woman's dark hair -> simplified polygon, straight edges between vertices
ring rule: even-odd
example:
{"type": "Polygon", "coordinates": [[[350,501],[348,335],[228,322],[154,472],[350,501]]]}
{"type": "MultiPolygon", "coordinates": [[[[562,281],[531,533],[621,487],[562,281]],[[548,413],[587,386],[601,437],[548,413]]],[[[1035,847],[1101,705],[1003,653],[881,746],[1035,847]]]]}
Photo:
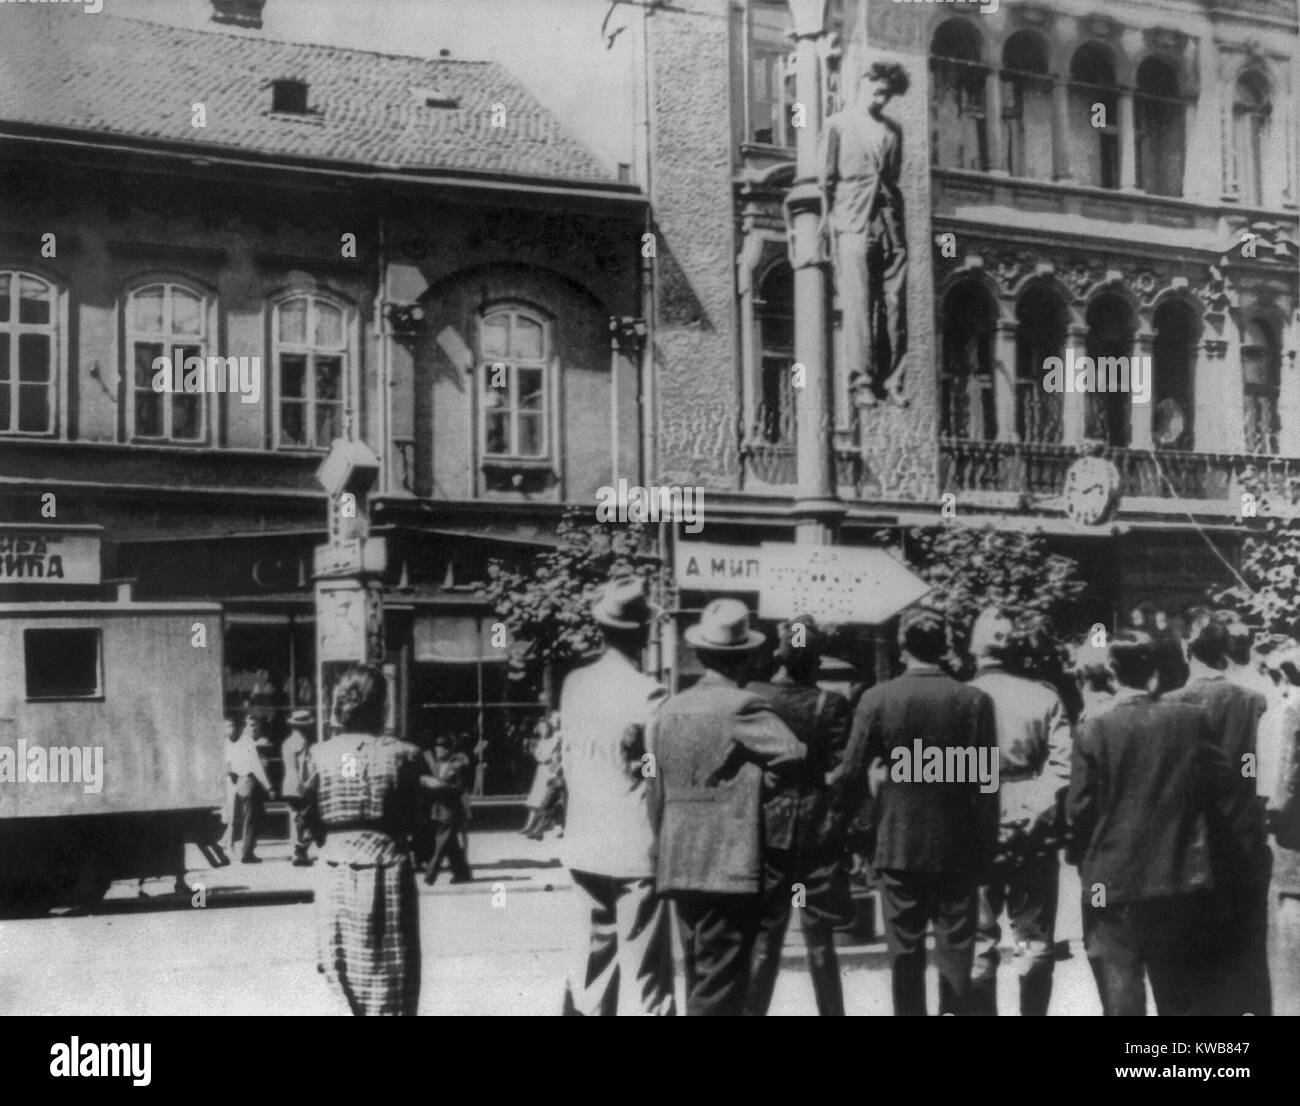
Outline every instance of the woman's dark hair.
{"type": "Polygon", "coordinates": [[[381,670],[371,666],[356,665],[346,671],[334,689],[333,710],[335,723],[346,731],[376,734],[382,731],[386,718],[386,702],[387,682],[381,670]]]}

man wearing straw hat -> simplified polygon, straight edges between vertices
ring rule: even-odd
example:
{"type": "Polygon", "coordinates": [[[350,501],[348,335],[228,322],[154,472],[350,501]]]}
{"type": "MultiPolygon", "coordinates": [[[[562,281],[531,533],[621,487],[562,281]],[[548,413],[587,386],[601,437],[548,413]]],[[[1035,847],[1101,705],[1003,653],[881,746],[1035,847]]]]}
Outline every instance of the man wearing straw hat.
{"type": "Polygon", "coordinates": [[[706,672],[696,685],[664,703],[648,728],[651,823],[657,833],[657,889],[674,899],[683,947],[688,1015],[739,1015],[745,1009],[754,946],[761,918],[763,769],[779,773],[801,770],[807,750],[760,696],[744,689],[757,650],[766,643],[763,635],[749,627],[749,612],[741,601],[729,598],[710,601],[697,624],[684,632],[706,672]]]}
{"type": "Polygon", "coordinates": [[[567,675],[561,691],[562,759],[568,791],[568,808],[563,857],[572,874],[578,910],[578,946],[567,978],[565,1014],[576,1015],[618,1014],[621,988],[625,1007],[638,1014],[670,1015],[675,1013],[668,905],[656,895],[652,857],[653,837],[646,808],[645,727],[668,693],[665,688],[639,670],[655,611],[647,601],[644,577],[612,579],[599,593],[591,611],[606,644],[601,658],[567,675]]]}

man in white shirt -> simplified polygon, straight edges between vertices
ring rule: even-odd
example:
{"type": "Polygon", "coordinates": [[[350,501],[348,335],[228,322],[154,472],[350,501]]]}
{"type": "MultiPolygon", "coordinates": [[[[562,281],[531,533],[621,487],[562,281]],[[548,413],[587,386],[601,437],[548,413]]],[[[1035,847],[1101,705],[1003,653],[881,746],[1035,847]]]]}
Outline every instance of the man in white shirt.
{"type": "Polygon", "coordinates": [[[226,720],[226,769],[228,782],[226,848],[231,851],[235,837],[240,839],[240,859],[242,863],[261,863],[254,853],[263,802],[272,791],[255,739],[255,723],[250,716],[240,733],[236,716],[228,716],[226,720]]]}
{"type": "Polygon", "coordinates": [[[562,687],[560,706],[562,740],[561,760],[569,796],[563,858],[572,873],[578,910],[579,947],[567,978],[565,1014],[613,1015],[619,1012],[619,981],[623,986],[626,1007],[638,1014],[675,1015],[668,905],[656,893],[652,855],[654,842],[646,804],[646,782],[653,769],[645,753],[645,727],[668,693],[666,689],[639,671],[654,612],[646,598],[644,578],[611,580],[603,589],[591,611],[606,641],[602,657],[569,674],[562,687]]]}

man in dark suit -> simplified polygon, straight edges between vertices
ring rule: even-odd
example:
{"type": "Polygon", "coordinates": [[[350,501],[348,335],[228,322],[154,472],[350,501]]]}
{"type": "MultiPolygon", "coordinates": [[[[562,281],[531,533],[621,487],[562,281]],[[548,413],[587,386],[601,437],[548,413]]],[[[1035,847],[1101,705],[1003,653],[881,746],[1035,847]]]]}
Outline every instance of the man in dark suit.
{"type": "Polygon", "coordinates": [[[424,874],[424,882],[432,886],[445,859],[451,871],[453,883],[472,882],[473,874],[465,853],[462,836],[467,820],[467,811],[464,798],[468,788],[470,763],[468,756],[456,750],[454,739],[449,732],[440,732],[435,739],[433,751],[424,751],[425,773],[421,784],[432,797],[430,816],[433,833],[433,851],[424,874]]]}
{"type": "Polygon", "coordinates": [[[971,1013],[971,978],[979,886],[987,880],[997,840],[999,809],[997,789],[998,752],[992,700],[987,694],[949,678],[937,665],[946,650],[945,624],[935,612],[916,608],[904,613],[899,630],[906,673],[866,691],[859,703],[843,764],[833,782],[844,803],[860,803],[869,780],[879,786],[870,820],[876,833],[872,862],[882,896],[892,968],[895,1015],[926,1015],[924,936],[927,922],[934,922],[941,1013],[971,1013]]]}
{"type": "Polygon", "coordinates": [[[1209,976],[1200,1013],[1225,1016],[1269,1015],[1272,1008],[1267,952],[1268,904],[1271,858],[1262,811],[1263,801],[1257,797],[1257,725],[1267,706],[1264,696],[1227,679],[1228,628],[1203,607],[1192,610],[1187,626],[1190,678],[1184,687],[1164,696],[1165,701],[1187,703],[1201,708],[1209,718],[1211,738],[1235,773],[1235,802],[1233,824],[1249,831],[1246,838],[1231,839],[1212,834],[1212,859],[1216,884],[1210,899],[1210,914],[1203,931],[1209,976]]]}
{"type": "Polygon", "coordinates": [[[839,693],[819,689],[816,681],[827,639],[811,617],[803,614],[782,625],[776,656],[779,668],[771,681],[747,684],[747,689],[762,695],[808,750],[806,772],[774,782],[764,805],[764,905],[760,936],[757,942],[746,1015],[765,1016],[771,1001],[793,904],[798,899],[814,994],[820,1016],[845,1015],[839,967],[834,944],[834,928],[852,920],[852,899],[843,857],[842,821],[831,812],[825,779],[842,758],[851,718],[847,700],[839,693]]]}
{"type": "Polygon", "coordinates": [[[1133,629],[1113,636],[1107,654],[1118,688],[1112,708],[1086,722],[1074,747],[1067,811],[1072,828],[1071,860],[1079,865],[1084,901],[1084,938],[1106,1016],[1144,1016],[1145,1010],[1144,972],[1149,976],[1159,1015],[1192,1014],[1203,976],[1198,935],[1214,882],[1210,838],[1212,821],[1232,822],[1235,785],[1230,767],[1213,742],[1206,712],[1187,703],[1155,699],[1148,689],[1156,676],[1156,645],[1147,633],[1133,629]]]}
{"type": "Polygon", "coordinates": [[[744,689],[755,650],[764,644],[764,635],[749,628],[747,607],[737,599],[713,600],[685,635],[707,672],[692,688],[668,699],[647,724],[646,747],[652,768],[648,798],[651,824],[656,834],[656,886],[660,893],[674,900],[683,947],[687,1016],[742,1014],[749,985],[752,955],[761,915],[763,769],[778,773],[800,770],[807,750],[760,696],[744,689]]]}

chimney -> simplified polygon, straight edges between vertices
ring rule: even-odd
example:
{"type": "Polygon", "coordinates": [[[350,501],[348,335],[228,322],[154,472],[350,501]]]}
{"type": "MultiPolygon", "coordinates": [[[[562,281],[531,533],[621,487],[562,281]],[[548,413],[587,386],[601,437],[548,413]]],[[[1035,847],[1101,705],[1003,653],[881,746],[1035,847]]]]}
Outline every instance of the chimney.
{"type": "Polygon", "coordinates": [[[262,13],[267,0],[212,0],[212,12],[211,21],[215,23],[259,30],[262,26],[262,13]]]}

